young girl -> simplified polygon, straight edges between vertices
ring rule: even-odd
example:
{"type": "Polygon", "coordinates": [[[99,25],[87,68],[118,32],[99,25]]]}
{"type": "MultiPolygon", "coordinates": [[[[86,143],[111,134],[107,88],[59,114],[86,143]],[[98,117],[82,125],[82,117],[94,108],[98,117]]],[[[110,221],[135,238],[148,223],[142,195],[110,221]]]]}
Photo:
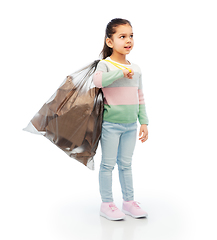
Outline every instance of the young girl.
{"type": "Polygon", "coordinates": [[[102,203],[100,211],[100,215],[111,220],[116,220],[125,219],[125,213],[135,218],[143,217],[147,217],[147,213],[141,209],[134,199],[134,194],[132,178],[132,171],[131,167],[132,157],[136,141],[137,131],[137,118],[141,125],[139,134],[141,142],[145,142],[148,138],[148,132],[147,128],[148,122],[142,89],[142,81],[140,68],[135,64],[131,63],[126,59],[126,55],[130,53],[134,46],[133,33],[131,24],[128,20],[116,18],[107,24],[104,47],[102,51],[103,60],[98,63],[96,71],[93,77],[93,81],[96,87],[102,88],[104,96],[104,111],[101,137],[102,159],[100,167],[99,178],[100,193],[102,199],[102,203]],[[112,189],[112,172],[117,161],[119,176],[123,197],[123,210],[119,210],[113,202],[112,189]]]}

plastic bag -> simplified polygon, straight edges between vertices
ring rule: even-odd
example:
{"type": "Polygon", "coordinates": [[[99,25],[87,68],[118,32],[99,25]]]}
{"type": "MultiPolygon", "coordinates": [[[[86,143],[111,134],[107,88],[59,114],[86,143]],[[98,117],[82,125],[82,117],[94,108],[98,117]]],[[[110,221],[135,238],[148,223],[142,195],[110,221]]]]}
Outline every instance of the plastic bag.
{"type": "Polygon", "coordinates": [[[54,94],[42,107],[35,115],[24,130],[34,133],[41,134],[44,136],[70,156],[82,163],[89,168],[93,170],[94,168],[94,162],[93,158],[96,152],[100,138],[103,115],[103,94],[101,90],[93,85],[92,77],[99,61],[98,59],[91,64],[84,68],[66,77],[66,78],[54,94]]]}

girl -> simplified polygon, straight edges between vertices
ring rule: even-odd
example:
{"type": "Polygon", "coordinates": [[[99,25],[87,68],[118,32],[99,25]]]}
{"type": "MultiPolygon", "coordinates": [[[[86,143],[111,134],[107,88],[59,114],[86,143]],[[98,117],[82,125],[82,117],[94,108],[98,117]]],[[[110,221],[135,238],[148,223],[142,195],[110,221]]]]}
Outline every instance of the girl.
{"type": "Polygon", "coordinates": [[[141,125],[139,134],[141,142],[145,142],[148,138],[148,132],[147,128],[148,122],[142,89],[142,81],[140,68],[135,64],[131,63],[126,59],[126,55],[130,53],[134,46],[133,33],[131,24],[128,20],[117,18],[112,20],[107,24],[104,46],[102,53],[103,60],[98,63],[96,71],[93,77],[93,81],[96,87],[102,88],[104,96],[104,108],[102,128],[101,138],[102,158],[99,175],[99,183],[102,202],[100,211],[100,215],[111,220],[116,220],[125,219],[125,213],[135,218],[143,217],[147,217],[147,213],[139,207],[139,205],[134,200],[134,194],[132,178],[131,162],[136,141],[137,129],[137,117],[141,125]],[[123,210],[119,210],[113,202],[112,189],[112,172],[117,161],[118,166],[119,176],[123,197],[123,210]]]}

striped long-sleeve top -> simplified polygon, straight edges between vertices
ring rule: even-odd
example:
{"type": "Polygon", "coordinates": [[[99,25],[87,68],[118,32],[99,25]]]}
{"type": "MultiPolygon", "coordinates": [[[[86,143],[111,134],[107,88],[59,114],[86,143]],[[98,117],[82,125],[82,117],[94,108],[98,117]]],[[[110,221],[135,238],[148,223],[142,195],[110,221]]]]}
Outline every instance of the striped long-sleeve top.
{"type": "MultiPolygon", "coordinates": [[[[133,69],[134,74],[132,79],[125,78],[122,70],[110,63],[105,61],[100,61],[97,66],[96,72],[94,73],[93,80],[95,86],[102,89],[104,96],[104,110],[103,119],[106,121],[116,123],[132,123],[137,121],[137,118],[141,124],[148,124],[148,118],[146,112],[142,86],[142,76],[141,71],[138,65],[134,64],[126,65],[120,64],[127,67],[133,69]]],[[[108,56],[108,60],[112,61],[108,56]]]]}

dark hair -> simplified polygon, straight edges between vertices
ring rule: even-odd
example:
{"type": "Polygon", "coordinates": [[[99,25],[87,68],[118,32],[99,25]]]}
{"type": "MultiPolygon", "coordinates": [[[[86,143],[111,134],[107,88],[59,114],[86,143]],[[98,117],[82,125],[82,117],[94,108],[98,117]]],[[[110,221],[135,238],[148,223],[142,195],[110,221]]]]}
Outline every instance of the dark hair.
{"type": "Polygon", "coordinates": [[[107,46],[106,41],[107,38],[111,38],[116,32],[116,27],[120,25],[122,25],[129,24],[132,28],[132,26],[129,20],[118,18],[114,18],[116,19],[112,19],[107,25],[105,33],[104,45],[103,49],[100,54],[101,54],[103,59],[104,59],[112,55],[113,49],[107,46]]]}

